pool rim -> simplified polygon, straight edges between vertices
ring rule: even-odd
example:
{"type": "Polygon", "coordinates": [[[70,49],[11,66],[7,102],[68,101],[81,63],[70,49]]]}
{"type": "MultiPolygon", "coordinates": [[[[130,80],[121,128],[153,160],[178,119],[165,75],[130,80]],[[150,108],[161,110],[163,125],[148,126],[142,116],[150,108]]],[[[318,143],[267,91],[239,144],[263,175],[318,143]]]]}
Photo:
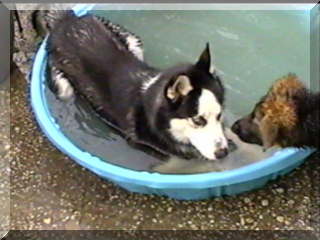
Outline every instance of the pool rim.
{"type": "MultiPolygon", "coordinates": [[[[99,175],[114,181],[132,183],[153,188],[166,189],[188,189],[192,188],[199,189],[219,187],[247,182],[280,172],[296,164],[314,152],[314,149],[301,150],[290,148],[284,149],[277,152],[271,156],[259,162],[235,169],[221,172],[213,172],[193,174],[165,174],[142,171],[138,171],[126,168],[109,163],[79,148],[59,130],[59,127],[50,113],[45,95],[45,79],[44,72],[47,55],[45,47],[47,42],[47,37],[42,43],[36,54],[32,68],[31,83],[31,104],[37,120],[42,130],[52,143],[62,152],[83,166],[99,175]]],[[[79,16],[84,14],[91,10],[94,4],[77,4],[73,10],[79,16]]]]}

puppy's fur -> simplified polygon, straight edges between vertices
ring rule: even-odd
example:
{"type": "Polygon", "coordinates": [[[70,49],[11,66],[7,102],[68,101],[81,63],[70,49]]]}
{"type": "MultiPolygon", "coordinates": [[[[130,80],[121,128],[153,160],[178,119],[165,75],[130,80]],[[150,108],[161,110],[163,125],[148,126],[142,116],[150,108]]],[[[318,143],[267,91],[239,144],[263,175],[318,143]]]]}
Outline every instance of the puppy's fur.
{"type": "Polygon", "coordinates": [[[165,155],[173,154],[186,158],[204,158],[212,160],[223,157],[227,154],[227,142],[223,131],[221,114],[223,109],[224,89],[220,79],[215,72],[209,72],[211,63],[209,45],[205,49],[196,63],[179,65],[166,70],[160,70],[150,66],[143,60],[143,53],[140,39],[121,27],[91,15],[87,15],[79,18],[69,12],[55,27],[51,32],[48,49],[53,82],[60,98],[68,99],[74,94],[74,90],[88,100],[98,114],[121,132],[128,141],[136,146],[148,146],[165,155]]]}
{"type": "Polygon", "coordinates": [[[232,130],[244,141],[263,145],[265,149],[269,148],[276,145],[282,147],[308,147],[319,148],[320,118],[320,113],[319,109],[320,103],[320,93],[310,93],[296,75],[291,73],[276,81],[269,90],[267,94],[257,103],[252,113],[239,120],[232,126],[232,130]]]}

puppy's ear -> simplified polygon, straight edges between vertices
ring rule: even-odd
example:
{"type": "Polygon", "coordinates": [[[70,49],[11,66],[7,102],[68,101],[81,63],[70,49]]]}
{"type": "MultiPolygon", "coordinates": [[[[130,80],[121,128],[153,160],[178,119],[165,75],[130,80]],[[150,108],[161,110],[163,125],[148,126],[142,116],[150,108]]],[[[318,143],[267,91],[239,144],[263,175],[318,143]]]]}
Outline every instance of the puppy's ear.
{"type": "Polygon", "coordinates": [[[275,123],[271,122],[269,117],[265,116],[261,121],[260,124],[260,128],[261,138],[263,145],[263,147],[264,151],[265,151],[273,146],[277,144],[277,140],[279,132],[279,126],[275,123]]]}
{"type": "MultiPolygon", "coordinates": [[[[206,45],[206,47],[199,58],[198,62],[196,64],[197,67],[204,71],[208,72],[210,71],[211,59],[209,44],[208,42],[206,45]]],[[[211,69],[212,71],[214,70],[212,69],[211,69]]]]}
{"type": "Polygon", "coordinates": [[[193,88],[190,81],[189,77],[185,75],[180,75],[176,77],[171,81],[170,81],[169,85],[166,89],[166,93],[165,93],[167,98],[173,101],[175,101],[182,96],[186,96],[193,88]]]}

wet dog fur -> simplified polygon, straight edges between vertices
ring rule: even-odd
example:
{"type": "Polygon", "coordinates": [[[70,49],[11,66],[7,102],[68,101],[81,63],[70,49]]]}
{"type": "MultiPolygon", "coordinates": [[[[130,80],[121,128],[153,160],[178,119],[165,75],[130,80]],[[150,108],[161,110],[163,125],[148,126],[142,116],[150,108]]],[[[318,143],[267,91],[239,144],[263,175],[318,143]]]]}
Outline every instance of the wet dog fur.
{"type": "Polygon", "coordinates": [[[320,119],[320,94],[309,91],[295,74],[290,73],[276,81],[269,90],[267,94],[256,104],[253,110],[250,114],[235,122],[232,127],[232,131],[236,133],[243,141],[256,144],[263,145],[264,150],[274,146],[285,147],[297,147],[299,148],[310,147],[319,149],[320,119]]]}
{"type": "Polygon", "coordinates": [[[211,64],[211,58],[208,44],[195,64],[188,63],[179,65],[165,70],[160,70],[149,65],[143,60],[142,44],[139,38],[119,26],[91,15],[86,15],[79,18],[69,13],[51,30],[48,46],[49,62],[51,68],[53,83],[60,98],[68,100],[76,93],[88,100],[96,112],[111,125],[120,131],[129,143],[137,147],[142,145],[147,146],[164,155],[176,155],[183,158],[203,158],[209,160],[213,160],[224,157],[227,153],[228,143],[223,131],[222,116],[224,97],[224,88],[219,77],[214,70],[210,72],[211,64]]]}

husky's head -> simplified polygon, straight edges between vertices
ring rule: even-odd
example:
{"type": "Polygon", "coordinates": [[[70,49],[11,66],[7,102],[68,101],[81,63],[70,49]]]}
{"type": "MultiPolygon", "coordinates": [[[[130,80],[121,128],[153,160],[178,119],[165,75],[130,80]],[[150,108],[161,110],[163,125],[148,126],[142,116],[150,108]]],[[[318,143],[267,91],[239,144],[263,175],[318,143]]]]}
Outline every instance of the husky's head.
{"type": "Polygon", "coordinates": [[[153,122],[152,126],[168,133],[169,137],[184,146],[189,146],[201,154],[201,156],[207,159],[212,160],[225,157],[228,152],[228,143],[223,131],[222,118],[224,95],[224,89],[220,79],[212,68],[210,71],[211,63],[209,45],[208,43],[205,49],[196,63],[172,68],[160,74],[154,82],[150,90],[148,95],[153,97],[152,105],[149,105],[152,114],[151,118],[153,122]]]}

